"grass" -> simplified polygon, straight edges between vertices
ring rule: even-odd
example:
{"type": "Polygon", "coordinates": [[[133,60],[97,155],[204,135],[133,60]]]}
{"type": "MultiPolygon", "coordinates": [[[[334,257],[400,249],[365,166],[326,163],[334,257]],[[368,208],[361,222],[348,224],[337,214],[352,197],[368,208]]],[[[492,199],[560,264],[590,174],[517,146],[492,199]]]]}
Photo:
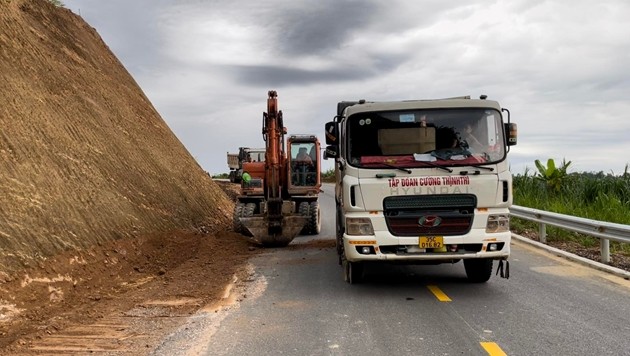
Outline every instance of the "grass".
{"type": "MultiPolygon", "coordinates": [[[[530,175],[527,171],[522,175],[517,175],[513,177],[514,193],[514,204],[521,206],[602,221],[630,225],[630,175],[627,165],[625,172],[621,175],[598,173],[572,173],[566,176],[562,183],[560,189],[552,189],[534,175],[530,175]]],[[[548,226],[547,231],[549,241],[575,241],[586,247],[599,246],[599,239],[548,226]]],[[[538,230],[538,224],[520,219],[514,218],[511,223],[513,230],[538,230]]],[[[611,242],[611,251],[624,253],[630,255],[630,244],[611,242]]]]}
{"type": "Polygon", "coordinates": [[[330,183],[334,183],[335,181],[335,172],[334,168],[331,168],[324,172],[322,172],[321,177],[322,182],[330,183]]]}

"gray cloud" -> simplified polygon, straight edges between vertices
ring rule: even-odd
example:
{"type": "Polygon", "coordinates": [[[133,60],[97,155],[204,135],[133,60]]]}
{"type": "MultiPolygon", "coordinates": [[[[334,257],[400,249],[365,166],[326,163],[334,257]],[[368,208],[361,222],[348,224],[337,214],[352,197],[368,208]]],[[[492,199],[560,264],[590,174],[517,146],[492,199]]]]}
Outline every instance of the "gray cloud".
{"type": "Polygon", "coordinates": [[[175,0],[65,0],[66,6],[92,24],[126,67],[180,139],[207,170],[216,173],[226,170],[225,151],[261,141],[259,124],[268,89],[277,89],[290,132],[321,134],[324,122],[332,119],[337,101],[365,98],[371,100],[400,100],[486,94],[508,107],[519,126],[519,144],[511,149],[513,170],[518,171],[533,166],[534,159],[572,159],[575,170],[623,172],[630,143],[624,136],[630,129],[630,100],[630,22],[630,3],[622,0],[557,2],[540,0],[488,1],[431,0],[427,1],[319,1],[271,0],[262,2],[175,0]]]}
{"type": "Polygon", "coordinates": [[[378,20],[378,14],[387,4],[382,2],[374,1],[347,1],[323,0],[316,2],[312,2],[306,6],[300,5],[282,9],[271,20],[277,23],[275,27],[277,42],[281,50],[288,55],[325,55],[331,51],[339,50],[344,44],[347,39],[354,35],[358,35],[361,30],[378,20]]]}
{"type": "Polygon", "coordinates": [[[79,14],[91,25],[95,28],[106,43],[117,55],[128,69],[132,70],[158,64],[159,58],[155,55],[162,44],[160,34],[160,25],[159,21],[161,10],[169,0],[154,0],[150,6],[140,1],[110,1],[86,0],[84,1],[64,1],[67,7],[79,14]]]}
{"type": "Polygon", "coordinates": [[[372,69],[368,68],[354,67],[324,70],[314,70],[290,68],[277,66],[240,66],[228,68],[235,75],[241,84],[268,87],[268,86],[307,85],[315,83],[324,83],[329,82],[336,83],[345,81],[358,80],[372,77],[377,73],[372,69]]]}

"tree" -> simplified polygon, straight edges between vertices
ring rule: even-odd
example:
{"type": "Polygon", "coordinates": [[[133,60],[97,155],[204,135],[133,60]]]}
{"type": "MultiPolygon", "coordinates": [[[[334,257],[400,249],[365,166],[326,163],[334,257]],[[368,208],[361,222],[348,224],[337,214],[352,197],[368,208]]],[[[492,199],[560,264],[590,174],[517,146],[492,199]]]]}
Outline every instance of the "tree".
{"type": "Polygon", "coordinates": [[[547,167],[543,166],[540,160],[535,160],[535,164],[538,170],[538,174],[534,178],[541,181],[545,183],[548,189],[554,192],[559,192],[562,187],[566,181],[568,176],[567,170],[571,163],[571,161],[567,162],[563,158],[562,165],[558,168],[556,168],[554,160],[550,158],[547,162],[547,167]]]}
{"type": "Polygon", "coordinates": [[[63,2],[59,0],[49,0],[49,2],[58,7],[65,7],[65,3],[64,5],[63,2]]]}

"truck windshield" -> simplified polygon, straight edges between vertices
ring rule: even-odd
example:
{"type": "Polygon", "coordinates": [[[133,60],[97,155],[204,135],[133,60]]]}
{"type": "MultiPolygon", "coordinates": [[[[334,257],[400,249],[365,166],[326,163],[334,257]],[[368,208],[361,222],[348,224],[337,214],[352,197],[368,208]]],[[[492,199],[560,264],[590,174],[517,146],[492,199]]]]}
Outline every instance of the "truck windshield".
{"type": "Polygon", "coordinates": [[[248,152],[248,159],[252,162],[264,162],[265,160],[265,151],[263,150],[252,150],[248,152]]]}
{"type": "Polygon", "coordinates": [[[506,154],[501,115],[496,109],[474,108],[459,108],[453,109],[376,112],[365,112],[352,115],[347,119],[347,157],[351,165],[366,168],[381,168],[393,165],[405,168],[444,166],[457,166],[487,164],[495,163],[504,159],[506,154]]]}

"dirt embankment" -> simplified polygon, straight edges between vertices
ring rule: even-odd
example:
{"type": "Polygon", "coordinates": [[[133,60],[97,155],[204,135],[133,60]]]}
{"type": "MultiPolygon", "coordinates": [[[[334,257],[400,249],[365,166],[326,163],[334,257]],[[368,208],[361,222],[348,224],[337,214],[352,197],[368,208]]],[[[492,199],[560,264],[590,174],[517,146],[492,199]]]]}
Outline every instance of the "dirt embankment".
{"type": "Polygon", "coordinates": [[[0,353],[47,354],[116,350],[140,354],[152,349],[153,343],[185,316],[206,305],[220,300],[224,289],[237,276],[247,278],[244,267],[248,256],[256,251],[242,236],[229,232],[233,202],[197,163],[171,131],[129,74],[93,29],[69,10],[55,7],[45,0],[0,0],[0,353]]]}
{"type": "MultiPolygon", "coordinates": [[[[235,300],[246,298],[244,288],[252,273],[246,264],[249,257],[259,252],[244,236],[229,231],[207,232],[186,230],[176,230],[168,232],[149,234],[134,238],[111,241],[78,251],[67,251],[38,262],[36,266],[20,270],[0,281],[0,354],[38,355],[43,354],[84,354],[91,353],[144,355],[156,349],[168,334],[187,321],[187,317],[199,312],[212,313],[231,304],[235,300]]],[[[229,183],[220,183],[221,189],[232,196],[238,187],[229,183]]]]}
{"type": "Polygon", "coordinates": [[[200,167],[159,115],[133,79],[93,29],[69,10],[55,7],[45,0],[2,0],[0,4],[0,219],[0,270],[8,273],[14,269],[31,266],[44,257],[113,240],[182,228],[202,228],[210,230],[228,223],[233,204],[200,167]]]}

